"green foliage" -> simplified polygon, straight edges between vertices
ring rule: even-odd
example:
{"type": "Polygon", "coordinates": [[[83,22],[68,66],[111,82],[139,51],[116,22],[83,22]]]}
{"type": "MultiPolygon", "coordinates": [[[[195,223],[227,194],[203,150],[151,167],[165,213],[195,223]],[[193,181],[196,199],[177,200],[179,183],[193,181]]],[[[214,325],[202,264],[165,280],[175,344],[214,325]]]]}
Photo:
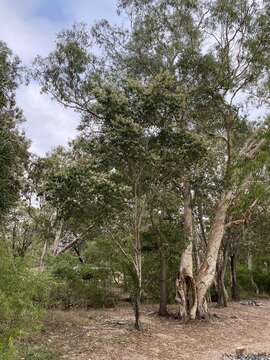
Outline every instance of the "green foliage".
{"type": "MultiPolygon", "coordinates": [[[[257,1],[241,0],[232,1],[216,0],[210,3],[199,0],[121,0],[118,8],[129,13],[133,25],[126,30],[111,26],[104,20],[88,31],[85,25],[78,25],[57,35],[56,48],[45,58],[37,57],[34,77],[39,80],[43,92],[48,93],[60,103],[77,111],[81,114],[80,135],[71,143],[68,152],[60,147],[50,155],[32,162],[27,186],[29,191],[28,200],[36,193],[40,201],[40,212],[32,209],[33,226],[26,226],[32,234],[38,232],[38,241],[48,240],[48,251],[59,222],[64,234],[72,234],[80,240],[77,244],[85,263],[80,263],[77,256],[69,254],[48,259],[48,273],[36,276],[17,260],[14,264],[8,255],[3,263],[1,316],[7,351],[12,349],[10,339],[28,330],[22,325],[38,318],[38,305],[61,306],[65,308],[76,306],[111,306],[118,298],[115,286],[134,295],[143,287],[146,293],[156,300],[159,296],[160,255],[165,253],[168,266],[169,300],[174,299],[174,281],[180,254],[186,245],[183,227],[183,186],[190,183],[194,229],[198,234],[199,253],[204,257],[207,238],[222,194],[229,189],[236,200],[228,212],[226,221],[239,224],[250,221],[249,208],[256,198],[259,204],[269,206],[269,191],[265,183],[269,182],[269,131],[264,125],[259,129],[242,111],[244,103],[239,95],[244,92],[267,92],[264,82],[269,76],[269,7],[262,3],[259,11],[257,1]],[[42,295],[41,279],[45,284],[50,283],[50,291],[46,301],[42,295]],[[258,155],[256,148],[263,138],[265,144],[258,155]],[[98,56],[93,54],[96,44],[102,48],[98,56]],[[89,241],[85,248],[82,244],[85,240],[89,241]]],[[[19,63],[5,45],[0,42],[0,79],[4,89],[0,94],[0,216],[7,213],[18,197],[27,153],[27,142],[15,127],[23,117],[14,100],[19,78],[19,63]]],[[[269,282],[266,269],[260,265],[253,268],[253,276],[261,291],[269,292],[269,282]]],[[[243,265],[239,271],[240,284],[245,292],[251,289],[251,275],[243,265]]],[[[7,225],[14,254],[23,256],[24,252],[16,250],[16,226],[7,225]]],[[[248,239],[254,252],[259,253],[254,240],[248,239]]],[[[257,235],[260,221],[251,230],[257,235]]],[[[27,355],[34,359],[37,354],[27,355]]],[[[266,215],[264,225],[268,222],[266,215]]]]}
{"type": "Polygon", "coordinates": [[[58,34],[57,48],[55,52],[50,54],[45,60],[37,56],[36,63],[37,67],[35,75],[41,81],[41,74],[45,76],[41,84],[43,92],[48,92],[61,103],[67,106],[72,105],[76,109],[80,111],[87,111],[87,107],[91,116],[92,113],[87,104],[93,102],[93,91],[98,80],[97,71],[99,68],[98,59],[88,51],[92,44],[91,36],[83,24],[79,24],[71,29],[58,34]]]}
{"type": "Polygon", "coordinates": [[[21,349],[22,354],[23,353],[20,357],[20,359],[27,360],[59,360],[60,358],[58,352],[49,348],[45,347],[30,347],[32,348],[21,349]]]}
{"type": "Polygon", "coordinates": [[[266,255],[264,256],[259,256],[254,259],[254,265],[253,274],[254,280],[257,285],[259,289],[260,293],[264,293],[270,295],[270,278],[269,274],[270,264],[270,257],[266,255]]]}
{"type": "Polygon", "coordinates": [[[66,309],[74,307],[89,307],[112,306],[117,300],[117,296],[113,295],[112,278],[111,269],[107,266],[97,263],[80,263],[77,257],[65,254],[63,256],[49,259],[49,270],[52,274],[53,280],[50,293],[49,304],[51,306],[59,306],[62,308],[66,309]]]}
{"type": "Polygon", "coordinates": [[[7,254],[2,245],[0,256],[1,260],[0,265],[1,276],[0,283],[0,353],[8,353],[13,351],[13,340],[20,336],[28,334],[39,329],[40,324],[39,321],[42,309],[46,301],[49,285],[46,276],[28,268],[26,263],[22,261],[16,261],[7,254]]]}
{"type": "Polygon", "coordinates": [[[238,275],[239,283],[241,290],[252,295],[256,295],[254,291],[254,287],[251,281],[251,277],[252,277],[259,290],[259,294],[265,294],[270,296],[270,278],[269,274],[270,256],[259,256],[254,259],[254,266],[251,272],[246,265],[240,265],[238,271],[238,275]]]}
{"type": "Polygon", "coordinates": [[[159,301],[160,295],[159,283],[160,271],[160,247],[163,246],[165,253],[167,265],[167,280],[168,302],[173,304],[175,297],[175,278],[179,268],[179,254],[184,250],[185,244],[183,236],[183,231],[181,231],[181,224],[169,224],[161,223],[158,228],[152,228],[147,232],[143,232],[143,272],[145,275],[143,278],[143,290],[147,297],[153,301],[159,301]],[[160,231],[166,240],[164,244],[161,244],[160,231]]]}
{"type": "Polygon", "coordinates": [[[0,41],[0,80],[1,84],[0,95],[0,178],[0,216],[7,213],[10,208],[19,197],[20,183],[20,179],[25,168],[28,155],[27,152],[27,142],[23,134],[18,130],[17,125],[23,119],[21,111],[16,105],[15,93],[19,82],[20,76],[19,60],[12,53],[3,42],[0,41]]]}
{"type": "Polygon", "coordinates": [[[247,267],[248,266],[239,266],[239,268],[237,274],[239,283],[241,290],[242,291],[250,293],[252,293],[252,291],[250,279],[250,272],[247,267]]]}

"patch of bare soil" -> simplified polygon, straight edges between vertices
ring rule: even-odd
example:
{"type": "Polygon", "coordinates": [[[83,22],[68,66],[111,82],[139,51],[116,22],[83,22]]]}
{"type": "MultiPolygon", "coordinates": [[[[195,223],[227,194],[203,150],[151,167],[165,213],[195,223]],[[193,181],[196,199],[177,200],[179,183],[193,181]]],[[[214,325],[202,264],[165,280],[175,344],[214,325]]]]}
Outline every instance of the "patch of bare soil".
{"type": "MultiPolygon", "coordinates": [[[[86,311],[79,310],[73,311],[50,311],[45,322],[44,329],[40,335],[32,339],[33,345],[39,344],[50,345],[59,350],[62,359],[73,360],[179,360],[220,360],[225,353],[232,353],[238,348],[244,348],[251,353],[263,352],[270,353],[270,301],[262,301],[263,306],[250,306],[237,303],[230,304],[228,308],[224,309],[211,308],[211,312],[216,314],[210,322],[200,321],[184,324],[173,318],[160,318],[153,312],[158,309],[156,305],[151,305],[144,306],[142,319],[144,330],[140,332],[133,330],[133,313],[130,305],[111,309],[92,310],[86,311]]],[[[170,307],[172,312],[176,311],[176,307],[170,307]]]]}

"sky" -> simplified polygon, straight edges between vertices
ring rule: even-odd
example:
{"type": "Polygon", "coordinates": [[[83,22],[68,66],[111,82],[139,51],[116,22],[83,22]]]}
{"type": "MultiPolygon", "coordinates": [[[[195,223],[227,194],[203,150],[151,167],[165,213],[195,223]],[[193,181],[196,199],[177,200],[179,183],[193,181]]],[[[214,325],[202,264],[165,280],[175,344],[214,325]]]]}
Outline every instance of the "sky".
{"type": "MultiPolygon", "coordinates": [[[[15,54],[19,56],[23,64],[30,66],[36,55],[46,56],[54,47],[56,35],[59,31],[71,27],[73,23],[84,22],[90,25],[103,18],[105,18],[113,23],[121,23],[121,19],[116,15],[116,0],[0,0],[0,40],[5,41],[15,54]]],[[[28,86],[23,85],[18,89],[17,98],[18,105],[23,109],[26,119],[23,127],[26,133],[27,137],[31,139],[31,151],[42,156],[54,148],[59,145],[66,145],[70,140],[76,136],[76,128],[79,123],[79,116],[71,110],[63,107],[50,99],[50,97],[44,94],[40,94],[38,83],[32,82],[28,86]]]]}
{"type": "MultiPolygon", "coordinates": [[[[0,40],[5,41],[10,48],[17,54],[25,65],[30,66],[36,55],[46,56],[54,47],[56,35],[59,31],[69,28],[75,23],[82,22],[92,25],[103,17],[113,23],[122,24],[124,19],[119,17],[116,12],[116,6],[117,0],[0,0],[0,40]]],[[[41,94],[38,84],[32,81],[28,86],[22,85],[19,89],[17,95],[18,105],[23,109],[26,120],[23,126],[27,136],[31,141],[31,151],[41,156],[46,154],[59,145],[67,145],[68,141],[76,136],[76,128],[79,123],[79,115],[71,110],[63,107],[54,101],[47,95],[41,94]]],[[[252,119],[257,119],[265,114],[265,108],[256,109],[252,104],[249,112],[252,119]]]]}

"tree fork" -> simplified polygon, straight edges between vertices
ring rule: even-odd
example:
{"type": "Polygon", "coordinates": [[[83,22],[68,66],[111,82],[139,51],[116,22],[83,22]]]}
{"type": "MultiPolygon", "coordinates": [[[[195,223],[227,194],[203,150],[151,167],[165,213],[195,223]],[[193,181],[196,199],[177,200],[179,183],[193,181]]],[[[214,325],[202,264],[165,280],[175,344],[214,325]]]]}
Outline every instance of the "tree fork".
{"type": "Polygon", "coordinates": [[[186,181],[184,185],[184,223],[185,235],[188,243],[187,247],[183,253],[181,258],[178,275],[176,281],[176,300],[179,305],[179,317],[185,321],[189,319],[195,319],[196,315],[197,303],[197,294],[195,282],[193,276],[193,244],[194,238],[192,210],[190,184],[186,181]]]}

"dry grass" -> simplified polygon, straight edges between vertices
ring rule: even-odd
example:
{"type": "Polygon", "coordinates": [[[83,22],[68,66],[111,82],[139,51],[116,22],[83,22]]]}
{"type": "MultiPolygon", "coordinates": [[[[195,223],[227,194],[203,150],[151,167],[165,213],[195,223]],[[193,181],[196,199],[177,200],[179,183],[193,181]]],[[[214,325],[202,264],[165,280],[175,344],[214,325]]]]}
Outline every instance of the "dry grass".
{"type": "MultiPolygon", "coordinates": [[[[61,359],[76,360],[168,360],[220,360],[223,354],[234,352],[237,347],[244,347],[251,352],[270,352],[270,301],[264,301],[263,306],[257,307],[232,304],[226,309],[211,308],[212,312],[218,315],[209,322],[195,322],[183,324],[172,318],[161,318],[150,312],[157,309],[156,305],[148,305],[143,307],[143,314],[142,319],[145,330],[141,333],[133,330],[133,315],[132,310],[129,306],[125,306],[112,309],[107,309],[83,311],[52,311],[48,313],[45,323],[43,332],[32,340],[33,345],[40,344],[53,346],[62,354],[61,359]]],[[[171,307],[171,312],[176,311],[175,307],[171,307]]]]}

